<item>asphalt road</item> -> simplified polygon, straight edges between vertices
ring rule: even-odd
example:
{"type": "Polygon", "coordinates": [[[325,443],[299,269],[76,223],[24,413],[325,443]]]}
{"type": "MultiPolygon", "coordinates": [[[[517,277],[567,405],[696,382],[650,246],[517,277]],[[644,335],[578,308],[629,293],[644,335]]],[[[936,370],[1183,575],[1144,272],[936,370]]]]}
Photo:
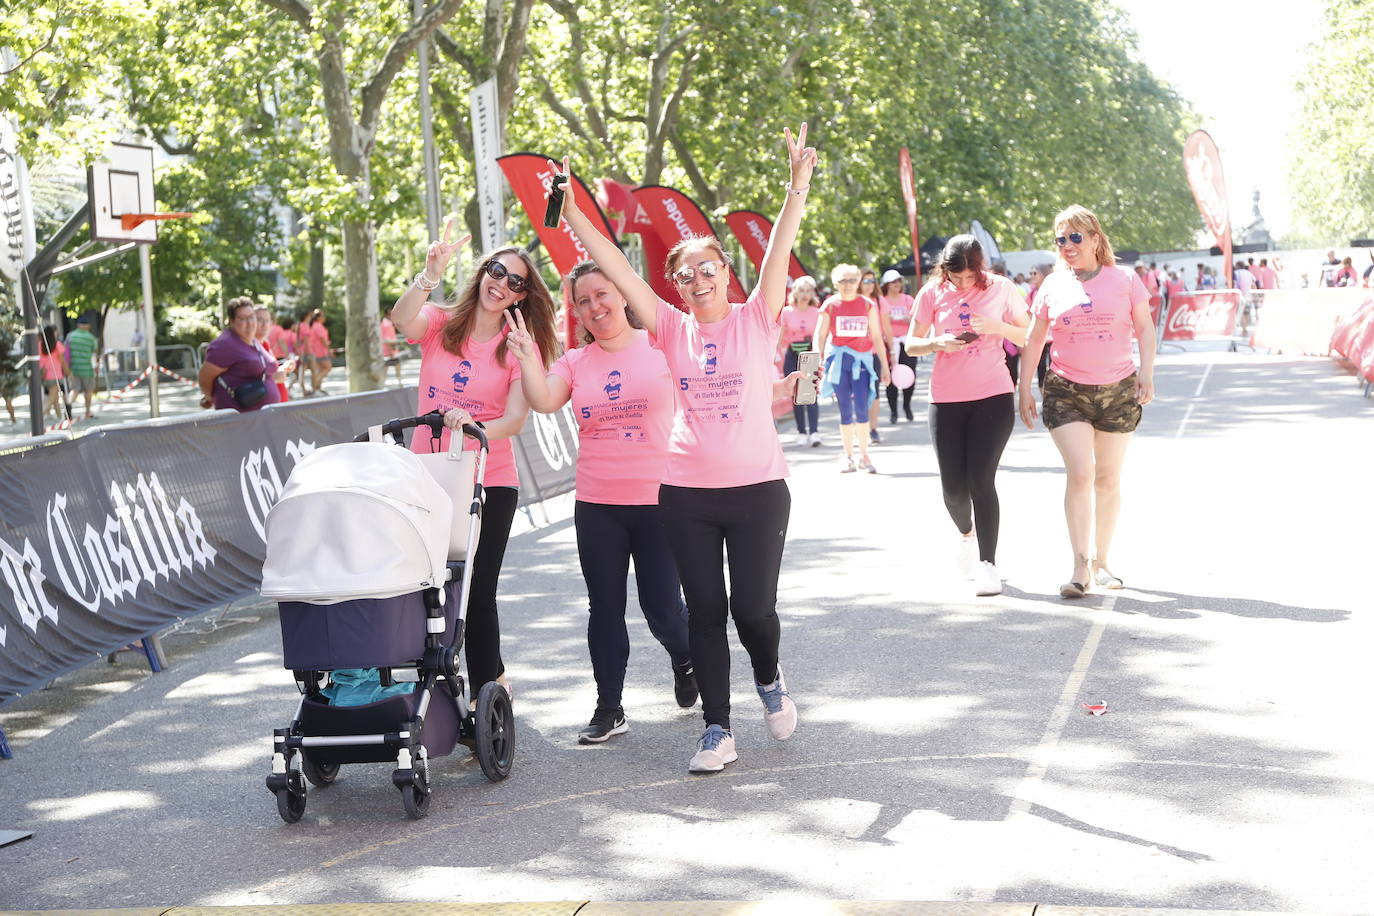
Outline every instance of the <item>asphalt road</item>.
{"type": "Polygon", "coordinates": [[[197,619],[166,639],[170,669],[150,676],[131,653],[90,667],[0,711],[16,757],[0,763],[0,827],[33,831],[32,838],[0,849],[0,908],[370,901],[651,900],[853,898],[1374,913],[1374,805],[1369,728],[1374,405],[1328,361],[1201,350],[1165,356],[1157,371],[1158,394],[1128,455],[1123,518],[1112,563],[1129,588],[1065,603],[1056,588],[1070,573],[1059,458],[1045,432],[1017,430],[1002,463],[1001,597],[979,598],[953,574],[953,528],[944,512],[924,419],[885,428],[876,477],[837,474],[836,448],[789,449],[794,507],[780,592],[784,662],[802,724],[787,743],[768,739],[741,650],[735,646],[735,721],[740,760],[720,776],[690,777],[685,769],[701,720],[673,705],[667,659],[634,612],[626,705],[632,731],[601,748],[574,743],[595,701],[585,645],[585,599],[566,499],[511,539],[500,601],[518,724],[517,766],[509,781],[491,785],[463,755],[434,761],[435,800],[427,820],[407,821],[386,765],[346,767],[335,786],[311,793],[303,822],[283,825],[264,786],[272,727],[286,724],[296,701],[271,605],[245,603],[197,619]],[[1082,703],[1106,703],[1105,716],[1086,715],[1082,703]]]}

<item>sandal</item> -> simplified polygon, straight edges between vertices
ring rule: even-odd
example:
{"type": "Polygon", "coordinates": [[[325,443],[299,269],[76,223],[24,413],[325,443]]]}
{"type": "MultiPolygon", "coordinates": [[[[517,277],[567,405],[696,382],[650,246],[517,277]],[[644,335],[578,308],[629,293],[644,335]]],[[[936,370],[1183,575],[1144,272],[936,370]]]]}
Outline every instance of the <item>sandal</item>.
{"type": "Polygon", "coordinates": [[[1071,581],[1060,586],[1059,592],[1062,598],[1071,599],[1080,599],[1086,596],[1090,585],[1071,581]]]}
{"type": "Polygon", "coordinates": [[[1118,577],[1111,573],[1104,567],[1099,567],[1095,570],[1094,577],[1095,583],[1100,587],[1108,589],[1122,589],[1124,585],[1123,581],[1118,577]]]}

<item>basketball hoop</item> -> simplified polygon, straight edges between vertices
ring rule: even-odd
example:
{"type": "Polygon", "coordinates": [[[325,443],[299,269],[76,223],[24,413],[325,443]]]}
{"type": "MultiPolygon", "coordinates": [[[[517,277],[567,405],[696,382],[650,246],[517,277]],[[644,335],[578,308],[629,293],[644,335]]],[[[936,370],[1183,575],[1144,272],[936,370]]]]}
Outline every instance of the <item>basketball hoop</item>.
{"type": "Polygon", "coordinates": [[[167,213],[125,213],[119,215],[121,227],[124,231],[131,231],[147,221],[157,221],[188,218],[196,214],[189,212],[169,212],[167,213]]]}

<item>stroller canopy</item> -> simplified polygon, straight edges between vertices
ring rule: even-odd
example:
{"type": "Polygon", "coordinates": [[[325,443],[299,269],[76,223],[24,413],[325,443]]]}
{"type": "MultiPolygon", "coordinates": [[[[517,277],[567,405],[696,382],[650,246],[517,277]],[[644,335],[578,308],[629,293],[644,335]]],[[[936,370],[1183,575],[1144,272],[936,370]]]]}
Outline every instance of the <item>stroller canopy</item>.
{"type": "Polygon", "coordinates": [[[266,553],[261,588],[263,597],[328,604],[360,598],[387,598],[444,583],[452,517],[451,500],[415,455],[407,449],[384,443],[346,443],[320,448],[298,462],[266,520],[266,553]]]}

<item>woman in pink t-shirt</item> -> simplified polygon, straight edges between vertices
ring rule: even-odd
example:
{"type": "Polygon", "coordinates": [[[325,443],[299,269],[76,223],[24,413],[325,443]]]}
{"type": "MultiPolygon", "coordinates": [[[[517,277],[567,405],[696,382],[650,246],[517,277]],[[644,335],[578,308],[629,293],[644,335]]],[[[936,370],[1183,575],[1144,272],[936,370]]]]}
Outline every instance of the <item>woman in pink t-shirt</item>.
{"type": "Polygon", "coordinates": [[[430,245],[423,268],[389,314],[398,332],[421,345],[417,415],[440,410],[446,428],[436,444],[427,427],[417,427],[410,447],[417,452],[446,450],[452,431],[467,423],[483,424],[490,447],[485,475],[485,505],[470,587],[465,636],[471,696],[475,697],[487,681],[498,680],[505,685],[496,599],[497,584],[518,499],[518,476],[511,442],[522,428],[529,411],[520,385],[520,365],[508,350],[505,317],[509,310],[520,310],[538,348],[543,366],[556,349],[553,300],[536,267],[521,247],[501,247],[477,260],[457,298],[441,307],[428,301],[429,292],[437,286],[450,259],[469,236],[450,241],[456,226],[449,220],[442,239],[430,245]]]}
{"type": "MultiPolygon", "coordinates": [[[[1025,351],[1038,360],[1050,327],[1054,328],[1050,370],[1042,390],[1044,420],[1068,470],[1064,508],[1074,557],[1072,578],[1059,589],[1064,598],[1081,598],[1094,583],[1105,588],[1122,588],[1122,580],[1109,571],[1109,550],[1120,511],[1120,482],[1127,446],[1154,391],[1155,328],[1150,316],[1148,291],[1134,272],[1116,265],[1113,249],[1094,213],[1076,204],[1058,214],[1054,224],[1061,267],[1045,280],[1035,300],[1033,327],[1025,351]],[[1138,372],[1132,357],[1132,337],[1139,343],[1140,365],[1138,372]]],[[[1019,413],[1029,429],[1038,414],[1026,376],[1019,382],[1019,413]]]]}
{"type": "Polygon", "coordinates": [[[621,699],[631,647],[626,627],[627,575],[633,558],[639,603],[650,630],[670,656],[677,705],[689,709],[698,697],[690,653],[687,614],[674,561],[660,518],[658,491],[664,469],[673,410],[673,385],[665,358],[628,313],[624,296],[594,262],[584,260],[566,276],[574,314],[581,326],[584,345],[560,356],[546,376],[519,315],[509,338],[510,348],[522,364],[522,388],[532,410],[553,414],[571,401],[578,422],[579,442],[576,476],[575,525],[580,563],[588,591],[589,611],[587,638],[597,691],[596,707],[589,723],[579,734],[580,744],[596,744],[629,730],[621,699]]]}
{"type": "MultiPolygon", "coordinates": [[[[914,306],[914,298],[905,292],[903,279],[898,271],[889,268],[882,276],[881,292],[878,302],[892,336],[890,353],[896,364],[890,360],[890,365],[901,364],[911,368],[913,375],[913,384],[902,392],[902,406],[906,419],[911,422],[914,418],[911,402],[915,389],[914,379],[919,363],[918,357],[908,355],[905,351],[905,339],[909,332],[914,306]]],[[[898,388],[890,382],[885,389],[890,412],[890,422],[895,425],[898,421],[898,388]]]]}
{"type": "Polygon", "coordinates": [[[838,405],[843,447],[840,473],[852,473],[861,468],[872,475],[878,473],[867,452],[870,441],[869,405],[880,385],[886,385],[890,378],[878,307],[874,301],[857,293],[861,280],[860,268],[851,264],[841,264],[832,269],[831,279],[839,291],[824,301],[812,346],[822,356],[825,371],[822,396],[834,395],[838,405]],[[860,451],[860,461],[856,467],[853,454],[856,440],[860,451]]]}
{"type": "Polygon", "coordinates": [[[905,343],[909,355],[936,354],[930,380],[929,428],[937,457],[945,506],[961,536],[961,564],[965,575],[974,580],[976,595],[997,595],[1002,589],[995,565],[1000,523],[1000,504],[995,485],[996,471],[1015,423],[1014,385],[1004,356],[1003,340],[1022,341],[1029,318],[1025,302],[1010,279],[986,271],[984,252],[975,236],[964,234],[948,239],[932,277],[917,297],[912,327],[905,343]]]}
{"type": "Polygon", "coordinates": [[[659,506],[689,606],[690,645],[706,726],[689,765],[690,772],[716,772],[737,758],[730,722],[730,658],[726,619],[733,617],[739,638],[750,657],[754,685],[763,704],[766,724],[774,739],[790,738],[798,718],[778,661],[780,630],[776,609],[776,593],[791,502],[785,479],[788,472],[772,417],[774,363],[791,249],[797,235],[817,152],[805,145],[806,125],[796,138],[786,131],[791,178],[761,266],[758,285],[743,305],[728,302],[728,260],[719,241],[711,237],[688,238],[671,249],[665,268],[690,311],[685,314],[658,297],[622,254],[573,203],[569,184],[563,215],[593,258],[620,290],[665,357],[674,383],[675,413],[659,506]],[[730,587],[727,592],[725,564],[728,554],[730,587]]]}
{"type": "MultiPolygon", "coordinates": [[[[799,354],[811,350],[814,331],[818,320],[820,300],[817,293],[815,279],[809,276],[803,276],[794,280],[788,295],[788,304],[780,314],[781,328],[780,345],[783,349],[783,371],[786,376],[797,371],[799,354]]],[[[793,405],[793,411],[797,430],[794,445],[820,446],[823,440],[818,431],[819,404],[813,403],[809,405],[793,405]]]]}
{"type": "Polygon", "coordinates": [[[57,338],[55,326],[44,326],[40,350],[39,363],[43,378],[45,391],[43,411],[44,416],[51,410],[59,420],[64,420],[62,383],[69,371],[66,345],[57,338]]]}

